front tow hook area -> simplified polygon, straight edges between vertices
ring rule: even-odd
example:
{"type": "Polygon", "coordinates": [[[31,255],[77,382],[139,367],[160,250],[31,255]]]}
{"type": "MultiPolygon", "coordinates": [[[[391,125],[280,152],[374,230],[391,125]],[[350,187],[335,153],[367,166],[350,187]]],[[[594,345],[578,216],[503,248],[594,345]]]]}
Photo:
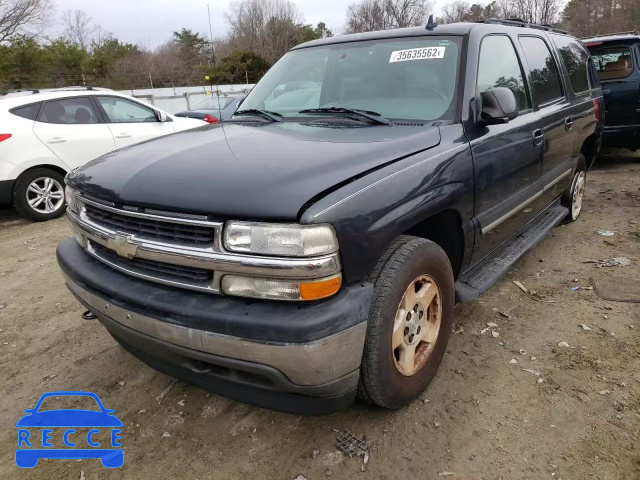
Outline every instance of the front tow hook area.
{"type": "Polygon", "coordinates": [[[88,310],[87,310],[81,315],[84,320],[96,320],[97,318],[95,314],[88,310]]]}

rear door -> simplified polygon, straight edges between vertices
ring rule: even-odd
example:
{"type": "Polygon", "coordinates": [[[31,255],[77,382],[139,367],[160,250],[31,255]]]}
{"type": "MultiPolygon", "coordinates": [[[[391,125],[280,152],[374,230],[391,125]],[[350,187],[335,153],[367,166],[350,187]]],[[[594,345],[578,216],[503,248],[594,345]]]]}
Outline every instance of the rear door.
{"type": "Polygon", "coordinates": [[[481,234],[476,240],[473,256],[474,262],[480,260],[519,230],[538,213],[535,203],[539,190],[540,171],[543,154],[542,125],[533,109],[522,67],[512,40],[508,35],[491,35],[484,36],[480,44],[476,90],[476,95],[495,87],[507,87],[514,92],[518,105],[518,117],[504,124],[492,125],[479,129],[468,128],[467,132],[471,145],[474,164],[476,187],[476,217],[481,234]]]}
{"type": "Polygon", "coordinates": [[[175,132],[171,122],[160,122],[154,109],[135,101],[116,96],[96,96],[95,98],[108,123],[108,127],[113,135],[117,148],[119,148],[175,132]]]}
{"type": "Polygon", "coordinates": [[[589,61],[589,52],[578,40],[567,35],[557,34],[549,35],[559,54],[560,65],[567,80],[567,88],[570,105],[570,114],[573,120],[572,130],[574,135],[573,157],[579,155],[583,146],[595,132],[599,121],[596,117],[593,101],[597,101],[598,83],[590,71],[593,67],[589,61]]]}
{"type": "Polygon", "coordinates": [[[609,43],[598,42],[587,44],[600,79],[605,102],[605,125],[609,127],[640,125],[640,73],[638,69],[638,55],[637,46],[630,43],[609,43]]]}
{"type": "Polygon", "coordinates": [[[574,143],[574,131],[573,126],[575,119],[571,109],[571,104],[566,93],[566,86],[562,79],[556,58],[551,49],[546,39],[541,36],[531,34],[519,35],[519,39],[531,80],[531,90],[534,108],[538,113],[542,126],[544,146],[544,154],[540,179],[543,191],[541,198],[543,208],[549,205],[566,187],[569,182],[572,169],[572,158],[574,143]]]}
{"type": "Polygon", "coordinates": [[[89,98],[79,96],[46,101],[33,127],[34,134],[59,158],[70,168],[76,168],[95,158],[114,150],[115,146],[114,140],[108,127],[102,121],[89,98]]]}

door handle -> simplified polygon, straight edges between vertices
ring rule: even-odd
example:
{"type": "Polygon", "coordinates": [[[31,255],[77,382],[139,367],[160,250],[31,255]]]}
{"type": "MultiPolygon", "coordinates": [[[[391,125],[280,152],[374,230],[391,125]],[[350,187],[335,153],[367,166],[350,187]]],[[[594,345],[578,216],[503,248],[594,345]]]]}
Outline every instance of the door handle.
{"type": "Polygon", "coordinates": [[[541,146],[544,140],[544,135],[542,130],[540,129],[536,129],[532,134],[533,142],[535,146],[541,146]]]}
{"type": "Polygon", "coordinates": [[[574,121],[572,117],[567,117],[565,120],[565,129],[568,131],[572,129],[574,121]]]}
{"type": "Polygon", "coordinates": [[[66,139],[59,137],[53,137],[47,141],[47,143],[52,144],[57,144],[66,142],[66,139]]]}
{"type": "Polygon", "coordinates": [[[117,135],[116,134],[116,138],[131,138],[131,135],[127,133],[121,133],[117,135]]]}

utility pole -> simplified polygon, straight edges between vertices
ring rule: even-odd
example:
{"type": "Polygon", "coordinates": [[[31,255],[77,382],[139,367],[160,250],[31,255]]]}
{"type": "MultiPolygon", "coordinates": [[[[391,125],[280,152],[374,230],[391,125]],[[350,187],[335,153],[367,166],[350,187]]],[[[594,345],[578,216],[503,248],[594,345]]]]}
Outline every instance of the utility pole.
{"type": "Polygon", "coordinates": [[[215,67],[215,52],[212,34],[212,30],[210,12],[210,6],[208,2],[207,4],[208,16],[210,35],[210,45],[212,58],[212,62],[214,69],[215,67]]]}
{"type": "Polygon", "coordinates": [[[155,97],[153,84],[152,79],[151,72],[149,72],[149,78],[152,91],[152,103],[155,107],[155,97]]]}

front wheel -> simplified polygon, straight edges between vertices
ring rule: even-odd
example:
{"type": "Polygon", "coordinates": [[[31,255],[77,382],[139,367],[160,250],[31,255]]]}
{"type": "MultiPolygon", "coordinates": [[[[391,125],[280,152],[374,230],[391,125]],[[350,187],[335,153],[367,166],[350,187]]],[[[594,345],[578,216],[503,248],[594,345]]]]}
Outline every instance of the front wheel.
{"type": "Polygon", "coordinates": [[[37,222],[44,221],[56,218],[62,215],[65,210],[64,178],[62,174],[47,168],[37,168],[23,173],[17,180],[14,190],[14,207],[23,216],[37,222]]]}
{"type": "Polygon", "coordinates": [[[447,255],[438,245],[430,241],[410,236],[400,236],[385,252],[375,269],[371,279],[375,286],[374,299],[368,323],[360,379],[359,391],[360,397],[371,403],[387,408],[397,409],[407,404],[420,395],[432,380],[445,353],[452,325],[455,294],[453,272],[447,255]]]}

